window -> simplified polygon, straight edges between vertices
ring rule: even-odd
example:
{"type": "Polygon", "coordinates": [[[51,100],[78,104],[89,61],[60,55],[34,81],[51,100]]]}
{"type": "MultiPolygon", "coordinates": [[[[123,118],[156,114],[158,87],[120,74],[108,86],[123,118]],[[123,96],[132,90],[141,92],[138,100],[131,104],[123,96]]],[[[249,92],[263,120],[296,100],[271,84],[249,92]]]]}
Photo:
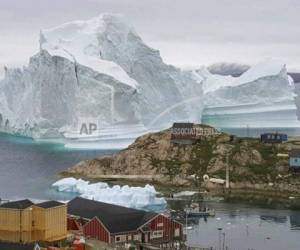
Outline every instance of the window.
{"type": "Polygon", "coordinates": [[[154,231],[152,232],[150,237],[152,238],[150,239],[158,238],[162,238],[163,236],[163,230],[156,230],[158,231],[154,231]]]}
{"type": "Polygon", "coordinates": [[[135,234],[133,238],[135,242],[136,241],[140,241],[141,239],[141,235],[139,234],[135,234]]]}
{"type": "Polygon", "coordinates": [[[163,227],[165,225],[162,223],[158,223],[157,226],[159,227],[163,227]]]}
{"type": "Polygon", "coordinates": [[[180,235],[180,228],[175,228],[174,233],[175,238],[176,237],[179,237],[180,235]]]}
{"type": "Polygon", "coordinates": [[[126,242],[126,235],[117,235],[119,236],[115,236],[115,242],[126,242]]]}
{"type": "Polygon", "coordinates": [[[128,241],[131,241],[132,240],[132,236],[130,235],[127,236],[128,241]]]}

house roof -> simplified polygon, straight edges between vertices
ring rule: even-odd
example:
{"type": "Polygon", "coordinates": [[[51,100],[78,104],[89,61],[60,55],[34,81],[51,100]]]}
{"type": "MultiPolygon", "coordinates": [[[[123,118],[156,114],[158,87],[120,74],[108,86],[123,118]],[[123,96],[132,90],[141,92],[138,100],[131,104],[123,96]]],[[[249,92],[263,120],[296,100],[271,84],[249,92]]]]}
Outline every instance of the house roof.
{"type": "Polygon", "coordinates": [[[0,242],[0,249],[3,250],[34,250],[35,245],[33,244],[28,244],[14,243],[4,242],[0,242]]]}
{"type": "Polygon", "coordinates": [[[193,125],[195,124],[191,123],[173,123],[173,128],[193,128],[193,125]]]}
{"type": "Polygon", "coordinates": [[[289,154],[290,157],[300,157],[300,149],[292,149],[289,154]]]}
{"type": "Polygon", "coordinates": [[[25,209],[33,205],[35,205],[35,206],[47,209],[48,208],[56,207],[61,206],[66,204],[60,202],[54,201],[48,201],[36,204],[31,201],[27,199],[24,200],[21,200],[17,201],[2,203],[4,204],[0,205],[0,208],[4,208],[19,209],[25,209]]]}
{"type": "Polygon", "coordinates": [[[272,132],[268,132],[266,133],[262,133],[261,136],[276,135],[282,136],[286,136],[288,135],[284,133],[272,132]]]}
{"type": "Polygon", "coordinates": [[[68,214],[78,216],[89,219],[96,217],[101,221],[110,233],[117,233],[134,231],[156,216],[158,213],[148,212],[144,211],[110,204],[91,200],[86,199],[78,197],[68,202],[68,214]]]}
{"type": "Polygon", "coordinates": [[[47,208],[51,208],[61,206],[66,204],[60,202],[54,201],[47,201],[45,202],[44,202],[36,204],[34,205],[36,206],[47,209],[47,208]]]}
{"type": "Polygon", "coordinates": [[[0,204],[0,208],[4,208],[19,209],[25,209],[33,205],[34,203],[27,199],[23,200],[22,200],[10,202],[5,203],[1,205],[0,204]]]}

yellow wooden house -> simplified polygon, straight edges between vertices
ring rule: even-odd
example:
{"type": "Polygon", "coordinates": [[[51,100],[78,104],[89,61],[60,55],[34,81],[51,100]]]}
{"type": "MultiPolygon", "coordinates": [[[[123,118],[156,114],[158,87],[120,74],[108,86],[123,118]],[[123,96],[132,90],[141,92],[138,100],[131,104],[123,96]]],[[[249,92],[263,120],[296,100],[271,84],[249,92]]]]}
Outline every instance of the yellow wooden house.
{"type": "Polygon", "coordinates": [[[0,240],[12,242],[29,242],[42,241],[49,242],[58,241],[66,238],[67,234],[67,205],[56,201],[51,201],[35,204],[28,200],[19,200],[21,201],[10,202],[0,205],[0,240]]]}

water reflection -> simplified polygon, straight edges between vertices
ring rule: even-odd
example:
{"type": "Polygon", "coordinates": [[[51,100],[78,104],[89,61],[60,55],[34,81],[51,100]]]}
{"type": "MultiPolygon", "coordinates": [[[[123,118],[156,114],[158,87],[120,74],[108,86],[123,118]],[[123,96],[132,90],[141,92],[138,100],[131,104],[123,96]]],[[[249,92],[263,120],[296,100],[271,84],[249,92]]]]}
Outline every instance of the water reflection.
{"type": "Polygon", "coordinates": [[[267,215],[261,215],[260,218],[261,220],[270,222],[281,223],[286,223],[287,221],[287,216],[283,216],[267,215]]]}
{"type": "Polygon", "coordinates": [[[290,215],[290,222],[291,230],[300,230],[300,214],[298,213],[294,213],[290,215]]]}
{"type": "MultiPolygon", "coordinates": [[[[219,236],[223,245],[229,249],[248,250],[250,249],[261,250],[299,250],[300,222],[300,212],[296,211],[260,208],[243,204],[232,204],[221,202],[201,202],[201,205],[209,207],[216,211],[216,217],[199,218],[187,221],[188,231],[187,239],[189,245],[195,247],[211,247],[218,250],[219,244],[219,236]]],[[[178,209],[182,209],[187,204],[192,201],[170,201],[170,207],[178,209]]]]}

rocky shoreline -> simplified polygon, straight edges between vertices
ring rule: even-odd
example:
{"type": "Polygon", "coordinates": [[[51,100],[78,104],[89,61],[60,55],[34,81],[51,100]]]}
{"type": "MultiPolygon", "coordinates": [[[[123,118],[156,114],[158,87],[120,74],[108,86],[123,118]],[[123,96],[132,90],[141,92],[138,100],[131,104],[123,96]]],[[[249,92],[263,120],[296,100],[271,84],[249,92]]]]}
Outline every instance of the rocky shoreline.
{"type": "Polygon", "coordinates": [[[294,140],[281,144],[263,144],[258,139],[233,137],[224,133],[217,135],[208,136],[204,139],[191,145],[174,144],[171,140],[171,129],[155,133],[151,133],[140,137],[126,149],[122,150],[116,154],[83,161],[63,172],[63,176],[70,176],[97,181],[108,181],[116,183],[150,183],[158,187],[166,187],[184,190],[199,190],[219,193],[257,193],[288,198],[292,196],[300,196],[300,173],[290,172],[288,164],[288,158],[278,157],[277,154],[286,154],[293,148],[300,148],[300,141],[294,140]],[[227,164],[230,172],[230,190],[225,190],[224,185],[204,181],[202,176],[206,174],[211,177],[225,179],[225,171],[227,164]]]}

